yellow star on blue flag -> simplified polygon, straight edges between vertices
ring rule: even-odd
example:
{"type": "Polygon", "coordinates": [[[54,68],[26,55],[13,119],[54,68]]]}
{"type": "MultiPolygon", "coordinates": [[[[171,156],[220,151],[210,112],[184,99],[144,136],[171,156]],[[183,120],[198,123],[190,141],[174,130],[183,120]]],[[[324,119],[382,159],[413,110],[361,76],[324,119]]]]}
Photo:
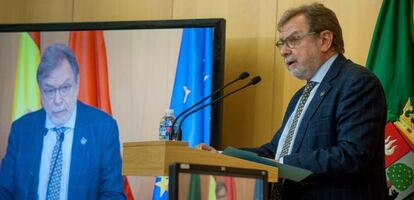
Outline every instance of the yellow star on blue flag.
{"type": "Polygon", "coordinates": [[[167,200],[168,198],[168,176],[158,176],[157,178],[156,176],[155,182],[153,194],[153,200],[167,200]]]}
{"type": "MultiPolygon", "coordinates": [[[[213,54],[213,37],[214,33],[212,28],[185,28],[183,31],[177,65],[172,97],[171,98],[170,107],[177,114],[188,108],[212,92],[212,78],[213,54]]],[[[182,140],[188,141],[190,146],[193,147],[200,143],[210,144],[211,105],[190,116],[183,124],[182,131],[183,131],[182,140]]],[[[168,177],[164,177],[158,176],[155,181],[153,196],[153,200],[168,199],[168,177]]]]}
{"type": "MultiPolygon", "coordinates": [[[[213,64],[213,37],[214,33],[212,28],[187,28],[183,30],[180,50],[178,59],[172,97],[170,104],[170,108],[174,110],[175,113],[179,114],[184,110],[192,106],[198,101],[211,94],[212,90],[212,81],[211,77],[213,72],[212,68],[213,64]]],[[[182,125],[182,141],[189,141],[189,146],[192,147],[200,143],[210,144],[211,105],[201,110],[195,113],[194,113],[185,120],[182,125]]]]}

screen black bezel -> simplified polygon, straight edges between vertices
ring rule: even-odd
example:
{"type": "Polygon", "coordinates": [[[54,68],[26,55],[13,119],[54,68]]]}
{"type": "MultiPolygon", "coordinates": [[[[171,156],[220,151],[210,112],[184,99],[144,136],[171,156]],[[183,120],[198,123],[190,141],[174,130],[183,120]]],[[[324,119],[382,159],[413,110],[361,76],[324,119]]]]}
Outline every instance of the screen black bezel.
{"type": "Polygon", "coordinates": [[[257,178],[261,178],[263,181],[263,199],[267,199],[268,195],[268,175],[267,171],[263,170],[248,169],[228,167],[221,166],[201,165],[197,164],[177,163],[173,163],[169,165],[169,171],[168,200],[178,200],[178,193],[179,173],[195,173],[207,175],[232,176],[236,177],[257,178]]]}
{"type": "MultiPolygon", "coordinates": [[[[225,19],[219,18],[212,18],[210,19],[191,19],[169,20],[128,21],[95,22],[77,22],[55,23],[42,23],[20,24],[6,24],[0,25],[0,32],[25,32],[48,31],[66,31],[99,30],[111,30],[156,29],[188,28],[195,28],[210,27],[214,29],[213,44],[213,58],[212,75],[213,73],[212,91],[215,91],[223,86],[224,76],[225,38],[225,19]]],[[[210,145],[216,148],[218,148],[221,143],[222,123],[222,116],[223,110],[221,101],[211,106],[211,118],[210,145]]],[[[222,92],[217,93],[212,99],[222,95],[222,92]]]]}

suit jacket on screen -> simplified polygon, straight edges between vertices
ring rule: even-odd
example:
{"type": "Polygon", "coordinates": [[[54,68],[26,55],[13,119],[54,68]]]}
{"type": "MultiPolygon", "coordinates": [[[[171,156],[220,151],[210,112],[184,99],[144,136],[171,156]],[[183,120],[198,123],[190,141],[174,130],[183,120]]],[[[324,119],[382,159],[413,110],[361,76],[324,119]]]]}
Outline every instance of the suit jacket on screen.
{"type": "MultiPolygon", "coordinates": [[[[77,104],[77,116],[75,125],[71,157],[70,172],[68,190],[68,199],[125,199],[123,192],[123,178],[121,175],[121,161],[118,128],[115,120],[105,113],[79,102],[77,104]]],[[[14,122],[11,128],[8,145],[5,157],[2,161],[0,171],[0,199],[37,199],[37,191],[39,179],[39,171],[43,141],[43,137],[48,131],[45,127],[46,114],[43,108],[41,110],[27,114],[14,122]]]]}
{"type": "MultiPolygon", "coordinates": [[[[343,55],[339,55],[334,62],[318,88],[304,115],[293,144],[292,153],[284,157],[284,163],[311,170],[314,175],[299,183],[285,181],[283,197],[287,199],[383,199],[387,196],[384,162],[384,131],[386,119],[386,104],[383,90],[379,81],[372,73],[348,60],[343,55]]],[[[265,157],[274,158],[281,134],[289,117],[292,113],[303,91],[303,87],[294,96],[289,104],[281,127],[276,133],[270,143],[265,144],[258,148],[247,149],[265,157]]]]}

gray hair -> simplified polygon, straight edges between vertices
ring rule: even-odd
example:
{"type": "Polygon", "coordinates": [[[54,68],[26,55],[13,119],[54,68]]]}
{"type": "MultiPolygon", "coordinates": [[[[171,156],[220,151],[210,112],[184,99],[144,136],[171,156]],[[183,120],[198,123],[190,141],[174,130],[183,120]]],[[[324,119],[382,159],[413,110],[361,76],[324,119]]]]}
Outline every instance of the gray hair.
{"type": "Polygon", "coordinates": [[[279,31],[280,31],[283,26],[292,18],[299,15],[304,15],[307,22],[309,28],[309,32],[319,33],[325,30],[330,30],[333,34],[333,38],[332,45],[335,51],[339,53],[344,53],[344,43],[342,34],[342,30],[340,26],[339,22],[334,12],[326,7],[320,3],[314,3],[309,5],[305,5],[287,10],[282,16],[277,26],[279,31]]]}
{"type": "Polygon", "coordinates": [[[79,73],[79,67],[75,56],[71,49],[69,49],[66,45],[62,44],[53,44],[48,47],[47,47],[42,56],[41,59],[37,72],[37,81],[39,85],[44,78],[48,77],[51,72],[56,69],[56,68],[62,61],[67,60],[70,65],[71,68],[75,78],[75,82],[77,82],[78,77],[79,73]]]}

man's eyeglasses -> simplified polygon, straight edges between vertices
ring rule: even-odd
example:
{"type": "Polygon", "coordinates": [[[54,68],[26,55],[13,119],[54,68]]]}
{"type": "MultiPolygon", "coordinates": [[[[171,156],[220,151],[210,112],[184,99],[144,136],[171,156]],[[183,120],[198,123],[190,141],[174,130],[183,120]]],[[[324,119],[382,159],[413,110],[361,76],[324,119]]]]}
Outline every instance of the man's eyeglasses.
{"type": "Polygon", "coordinates": [[[72,88],[72,85],[68,84],[66,84],[58,88],[53,88],[49,87],[42,89],[42,92],[45,96],[46,97],[50,99],[54,98],[56,95],[57,91],[59,91],[60,96],[65,97],[69,94],[72,88]]]}
{"type": "Polygon", "coordinates": [[[316,34],[316,32],[308,32],[310,33],[300,34],[296,34],[289,36],[285,39],[281,39],[276,42],[276,44],[275,44],[278,49],[280,49],[286,44],[287,47],[291,49],[295,48],[298,44],[299,45],[301,40],[308,36],[316,34]]]}

